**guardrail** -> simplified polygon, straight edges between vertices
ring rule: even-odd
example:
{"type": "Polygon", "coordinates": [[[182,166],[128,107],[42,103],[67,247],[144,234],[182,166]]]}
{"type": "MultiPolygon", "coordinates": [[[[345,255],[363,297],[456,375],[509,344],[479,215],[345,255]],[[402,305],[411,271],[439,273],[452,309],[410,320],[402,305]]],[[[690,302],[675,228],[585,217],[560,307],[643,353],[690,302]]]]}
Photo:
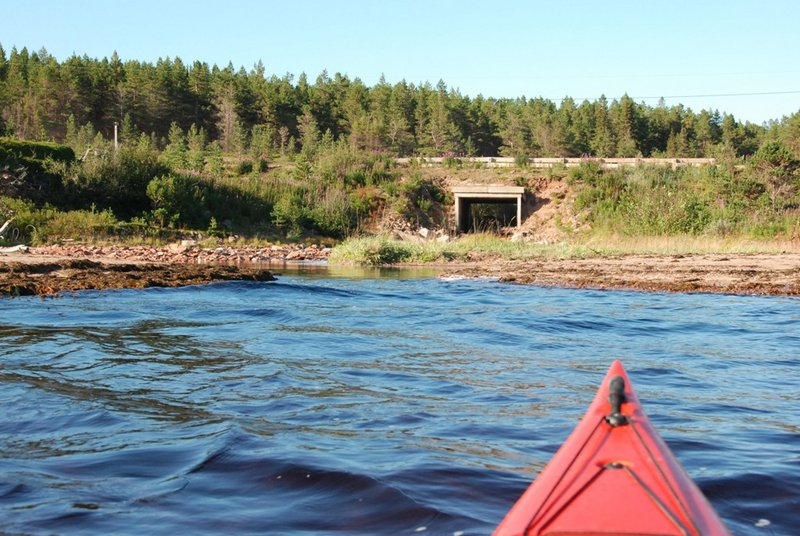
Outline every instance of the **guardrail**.
{"type": "MultiPolygon", "coordinates": [[[[716,165],[716,159],[711,158],[590,158],[529,158],[527,162],[528,167],[541,168],[550,168],[559,166],[576,167],[583,163],[592,162],[599,164],[603,168],[615,168],[633,166],[669,166],[673,168],[688,166],[695,167],[709,165],[716,165]]],[[[464,157],[454,159],[462,164],[482,164],[486,167],[512,167],[520,165],[518,159],[507,157],[464,157]]],[[[438,166],[454,160],[450,157],[417,157],[413,158],[396,158],[395,162],[400,165],[408,165],[415,163],[424,166],[438,166]]]]}

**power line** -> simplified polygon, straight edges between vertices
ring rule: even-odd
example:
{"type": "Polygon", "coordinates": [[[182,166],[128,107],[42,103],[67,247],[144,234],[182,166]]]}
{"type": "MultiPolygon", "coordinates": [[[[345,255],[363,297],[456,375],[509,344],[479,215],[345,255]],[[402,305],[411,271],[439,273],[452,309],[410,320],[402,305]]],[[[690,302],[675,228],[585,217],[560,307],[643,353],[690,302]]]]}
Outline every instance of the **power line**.
{"type": "Polygon", "coordinates": [[[637,97],[630,97],[633,99],[652,99],[693,98],[716,97],[726,97],[749,96],[779,95],[790,94],[800,94],[800,90],[792,90],[790,91],[756,92],[740,93],[730,93],[708,94],[680,95],[645,96],[637,97]]]}

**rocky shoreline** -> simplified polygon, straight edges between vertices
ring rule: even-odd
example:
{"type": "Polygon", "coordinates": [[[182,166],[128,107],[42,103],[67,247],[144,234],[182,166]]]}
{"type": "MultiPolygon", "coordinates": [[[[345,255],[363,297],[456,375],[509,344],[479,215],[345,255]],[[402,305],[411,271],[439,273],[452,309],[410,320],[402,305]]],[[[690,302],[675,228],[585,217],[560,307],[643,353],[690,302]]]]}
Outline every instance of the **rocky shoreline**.
{"type": "Polygon", "coordinates": [[[87,259],[65,259],[49,257],[35,257],[24,262],[16,261],[0,263],[0,296],[55,296],[74,291],[132,288],[173,287],[204,284],[221,281],[274,281],[274,277],[268,269],[246,268],[231,266],[152,263],[100,262],[87,259]]]}
{"type": "MultiPolygon", "coordinates": [[[[287,263],[324,264],[330,253],[330,248],[298,245],[273,245],[261,247],[227,245],[209,249],[200,247],[191,240],[163,247],[145,246],[122,246],[56,245],[28,248],[12,252],[0,250],[0,296],[38,295],[49,296],[79,290],[193,285],[232,280],[269,281],[274,279],[269,267],[282,267],[287,263]]],[[[443,277],[486,277],[512,283],[556,287],[635,290],[641,291],[786,296],[800,296],[800,253],[778,254],[635,255],[573,259],[531,259],[510,261],[479,257],[470,262],[439,265],[443,277]]]]}
{"type": "Polygon", "coordinates": [[[318,262],[326,260],[331,249],[314,245],[273,245],[265,247],[238,247],[230,245],[209,249],[200,247],[193,241],[183,241],[165,247],[108,245],[103,246],[85,245],[52,245],[28,248],[18,247],[0,251],[0,296],[56,296],[75,291],[130,288],[173,287],[204,284],[221,281],[273,281],[274,277],[268,266],[275,263],[298,262],[318,262]]]}
{"type": "Polygon", "coordinates": [[[211,264],[256,265],[287,261],[296,262],[324,261],[328,258],[331,248],[314,245],[271,245],[262,247],[226,245],[213,248],[202,248],[195,240],[186,240],[161,247],[154,246],[90,245],[51,245],[28,248],[28,253],[39,256],[49,256],[75,258],[112,259],[141,262],[159,262],[175,264],[211,264]]]}
{"type": "Polygon", "coordinates": [[[449,269],[442,274],[446,277],[487,277],[510,283],[544,286],[578,288],[631,290],[655,292],[700,293],[783,296],[800,296],[800,254],[706,254],[702,255],[635,255],[578,259],[499,261],[449,269]]]}

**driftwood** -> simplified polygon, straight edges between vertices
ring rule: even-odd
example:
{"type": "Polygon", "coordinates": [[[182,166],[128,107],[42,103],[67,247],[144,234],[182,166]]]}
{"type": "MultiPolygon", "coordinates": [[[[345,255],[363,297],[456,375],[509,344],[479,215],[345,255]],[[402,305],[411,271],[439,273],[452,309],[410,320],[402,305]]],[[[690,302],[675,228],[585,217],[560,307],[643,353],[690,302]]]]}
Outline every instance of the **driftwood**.
{"type": "Polygon", "coordinates": [[[10,224],[13,222],[14,218],[12,217],[4,223],[0,229],[0,239],[5,237],[5,234],[10,224]]]}

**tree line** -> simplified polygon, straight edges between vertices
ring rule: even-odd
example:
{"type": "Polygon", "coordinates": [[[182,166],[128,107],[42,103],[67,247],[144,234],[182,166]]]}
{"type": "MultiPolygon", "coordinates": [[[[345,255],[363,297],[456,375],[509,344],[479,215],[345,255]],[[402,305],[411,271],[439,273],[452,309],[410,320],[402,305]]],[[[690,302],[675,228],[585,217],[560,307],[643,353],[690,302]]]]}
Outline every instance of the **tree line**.
{"type": "Polygon", "coordinates": [[[102,59],[74,55],[61,62],[44,49],[34,52],[14,47],[8,54],[0,44],[0,133],[26,140],[69,142],[83,133],[112,139],[115,122],[122,142],[137,140],[144,133],[163,149],[169,142],[170,129],[202,137],[226,153],[291,154],[325,140],[345,140],[356,149],[397,156],[420,155],[514,156],[681,157],[741,157],[753,154],[765,139],[779,138],[796,152],[800,147],[800,112],[765,125],[739,122],[733,115],[713,110],[693,111],[685,106],[647,105],[625,95],[620,98],[578,102],[568,97],[558,103],[542,98],[516,98],[468,97],[441,81],[437,84],[380,81],[370,88],[357,78],[323,72],[311,83],[306,75],[269,76],[261,61],[249,70],[194,61],[190,66],[178,58],[163,58],[154,63],[122,59],[115,53],[102,59]]]}

